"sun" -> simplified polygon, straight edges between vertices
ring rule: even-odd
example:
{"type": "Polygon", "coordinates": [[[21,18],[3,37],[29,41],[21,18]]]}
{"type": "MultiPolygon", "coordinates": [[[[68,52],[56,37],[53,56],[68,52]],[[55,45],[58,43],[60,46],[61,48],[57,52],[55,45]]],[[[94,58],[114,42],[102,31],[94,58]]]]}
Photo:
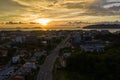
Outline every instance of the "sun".
{"type": "Polygon", "coordinates": [[[35,21],[41,24],[41,25],[46,26],[50,21],[51,23],[51,19],[45,18],[41,18],[35,21]]]}

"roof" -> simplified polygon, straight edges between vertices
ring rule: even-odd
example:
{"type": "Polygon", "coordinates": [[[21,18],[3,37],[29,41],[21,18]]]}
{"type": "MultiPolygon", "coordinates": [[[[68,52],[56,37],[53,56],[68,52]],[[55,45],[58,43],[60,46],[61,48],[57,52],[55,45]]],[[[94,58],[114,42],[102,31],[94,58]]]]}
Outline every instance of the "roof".
{"type": "Polygon", "coordinates": [[[8,72],[12,72],[14,69],[14,67],[9,67],[11,68],[8,68],[4,70],[0,73],[0,75],[6,75],[10,73],[8,72]]]}
{"type": "Polygon", "coordinates": [[[11,79],[14,80],[25,80],[23,76],[15,76],[11,79]]]}
{"type": "Polygon", "coordinates": [[[4,80],[4,77],[0,76],[0,80],[4,80]]]}

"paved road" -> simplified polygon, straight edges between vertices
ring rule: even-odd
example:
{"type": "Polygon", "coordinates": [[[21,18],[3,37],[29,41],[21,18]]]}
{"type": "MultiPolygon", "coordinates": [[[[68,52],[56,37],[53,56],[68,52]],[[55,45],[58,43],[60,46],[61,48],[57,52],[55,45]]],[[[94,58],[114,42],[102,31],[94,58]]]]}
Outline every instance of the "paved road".
{"type": "Polygon", "coordinates": [[[51,53],[46,59],[43,65],[41,65],[40,70],[37,76],[37,80],[52,80],[52,73],[54,65],[55,62],[57,57],[58,57],[59,51],[59,50],[65,46],[66,46],[66,44],[70,38],[72,36],[68,35],[53,51],[51,51],[51,53]]]}

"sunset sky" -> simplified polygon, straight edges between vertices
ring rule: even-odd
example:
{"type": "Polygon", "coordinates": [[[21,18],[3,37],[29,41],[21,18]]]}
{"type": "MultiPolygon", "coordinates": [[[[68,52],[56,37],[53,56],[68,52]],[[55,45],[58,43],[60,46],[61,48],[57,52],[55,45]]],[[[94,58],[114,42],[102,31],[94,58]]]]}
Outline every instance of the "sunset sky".
{"type": "Polygon", "coordinates": [[[116,20],[120,21],[120,0],[0,0],[0,22],[16,21],[25,22],[34,22],[39,19],[41,18],[45,18],[50,19],[53,21],[64,21],[77,20],[87,22],[93,22],[110,21],[116,21],[116,20]]]}

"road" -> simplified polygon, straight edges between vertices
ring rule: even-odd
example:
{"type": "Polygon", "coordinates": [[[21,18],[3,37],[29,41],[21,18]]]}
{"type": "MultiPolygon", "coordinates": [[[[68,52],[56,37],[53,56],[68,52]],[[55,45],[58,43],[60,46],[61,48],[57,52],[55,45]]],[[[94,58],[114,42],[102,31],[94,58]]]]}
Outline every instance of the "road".
{"type": "Polygon", "coordinates": [[[43,65],[40,66],[40,70],[37,76],[37,80],[52,80],[52,73],[54,65],[55,62],[57,57],[58,57],[59,53],[59,50],[65,46],[66,46],[66,44],[70,38],[72,36],[68,35],[53,51],[51,51],[51,53],[46,59],[43,65]]]}

